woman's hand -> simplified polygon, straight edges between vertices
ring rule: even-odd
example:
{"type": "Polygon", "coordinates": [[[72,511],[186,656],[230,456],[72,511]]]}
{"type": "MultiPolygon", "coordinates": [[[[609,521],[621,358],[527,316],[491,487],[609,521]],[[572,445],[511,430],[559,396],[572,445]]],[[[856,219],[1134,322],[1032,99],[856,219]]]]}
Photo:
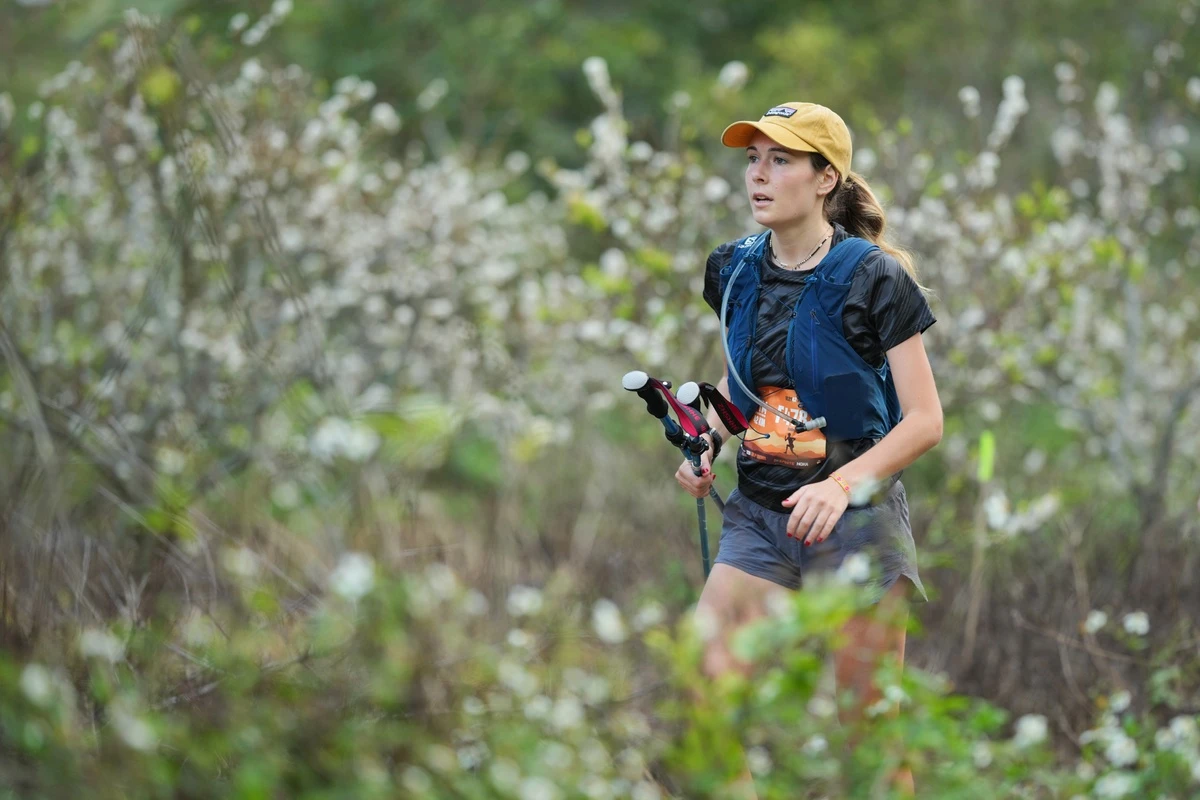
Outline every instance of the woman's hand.
{"type": "Polygon", "coordinates": [[[783,506],[793,508],[787,526],[788,537],[803,538],[805,546],[824,541],[830,534],[849,504],[849,498],[845,490],[834,479],[830,478],[820,482],[803,486],[783,502],[783,506]]]}
{"type": "Polygon", "coordinates": [[[701,454],[701,466],[702,474],[698,476],[694,474],[692,462],[686,459],[682,462],[675,475],[676,479],[685,490],[694,497],[703,498],[707,496],[714,479],[714,475],[711,467],[712,447],[712,439],[705,434],[703,434],[708,440],[710,448],[701,454]]]}

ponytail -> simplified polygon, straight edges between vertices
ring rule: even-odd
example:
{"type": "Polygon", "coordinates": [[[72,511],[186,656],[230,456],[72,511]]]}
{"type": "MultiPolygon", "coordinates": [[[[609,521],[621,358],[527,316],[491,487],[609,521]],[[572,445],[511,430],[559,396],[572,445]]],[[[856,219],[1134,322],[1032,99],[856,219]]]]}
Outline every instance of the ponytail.
{"type": "MultiPolygon", "coordinates": [[[[923,291],[928,291],[918,280],[916,267],[912,256],[907,250],[888,241],[885,237],[886,220],[882,206],[865,180],[852,170],[848,176],[839,179],[832,192],[825,196],[824,213],[826,218],[841,225],[851,235],[868,240],[896,259],[923,291]]],[[[818,153],[812,152],[810,156],[814,169],[821,170],[830,163],[818,153]]]]}

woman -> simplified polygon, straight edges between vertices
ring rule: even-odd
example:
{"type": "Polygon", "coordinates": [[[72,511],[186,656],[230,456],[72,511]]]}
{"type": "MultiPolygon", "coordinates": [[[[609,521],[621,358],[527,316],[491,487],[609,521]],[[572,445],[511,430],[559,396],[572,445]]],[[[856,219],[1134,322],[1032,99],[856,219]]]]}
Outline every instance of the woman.
{"type": "MultiPolygon", "coordinates": [[[[881,658],[903,660],[908,594],[925,594],[918,574],[901,471],[941,440],[942,410],[921,335],[935,322],[906,254],[884,242],[884,213],[865,181],[850,170],[852,150],[849,132],[842,119],[826,107],[808,103],[788,103],[769,109],[757,122],[739,121],[724,130],[722,143],[746,151],[745,185],[755,221],[769,231],[716,247],[707,260],[704,297],[722,319],[726,337],[725,375],[718,387],[751,421],[735,456],[739,483],[727,502],[718,553],[696,611],[718,622],[718,632],[706,645],[705,669],[709,676],[744,667],[730,654],[729,641],[735,629],[767,613],[767,597],[774,591],[800,589],[807,576],[837,568],[852,553],[868,555],[881,613],[854,618],[846,627],[846,645],[834,657],[839,689],[854,689],[858,712],[879,697],[871,682],[881,658]]],[[[684,460],[676,479],[694,497],[705,497],[712,481],[711,459],[728,449],[730,434],[714,411],[708,414],[714,431],[698,477],[684,460]]],[[[912,776],[900,775],[897,782],[910,789],[912,776]]]]}

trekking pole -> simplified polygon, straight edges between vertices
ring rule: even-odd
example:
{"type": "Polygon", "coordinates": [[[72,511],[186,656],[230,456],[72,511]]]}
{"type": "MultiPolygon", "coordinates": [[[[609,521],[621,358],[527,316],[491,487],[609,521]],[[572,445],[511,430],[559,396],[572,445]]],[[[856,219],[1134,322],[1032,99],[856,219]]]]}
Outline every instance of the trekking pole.
{"type": "MultiPolygon", "coordinates": [[[[622,378],[623,389],[637,393],[646,403],[647,411],[663,425],[666,437],[672,444],[681,449],[692,463],[694,474],[701,475],[700,458],[702,453],[708,449],[708,444],[699,435],[709,428],[702,415],[692,407],[683,404],[670,394],[668,384],[653,378],[641,371],[631,371],[622,378]],[[679,419],[679,424],[670,418],[669,412],[673,407],[679,419]]],[[[704,498],[696,498],[698,523],[704,572],[707,580],[711,569],[709,553],[704,498]]],[[[710,491],[723,509],[723,504],[715,490],[710,485],[710,491]]]]}

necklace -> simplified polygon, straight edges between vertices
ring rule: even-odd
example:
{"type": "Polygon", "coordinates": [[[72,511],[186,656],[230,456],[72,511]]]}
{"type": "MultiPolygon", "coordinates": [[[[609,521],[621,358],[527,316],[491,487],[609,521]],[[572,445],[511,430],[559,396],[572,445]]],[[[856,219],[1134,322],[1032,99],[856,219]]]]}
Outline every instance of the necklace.
{"type": "Polygon", "coordinates": [[[785,270],[797,270],[811,259],[831,237],[834,231],[830,229],[829,233],[824,237],[807,257],[794,265],[790,267],[779,259],[774,248],[774,241],[773,236],[770,242],[771,254],[777,263],[785,270]]]}

